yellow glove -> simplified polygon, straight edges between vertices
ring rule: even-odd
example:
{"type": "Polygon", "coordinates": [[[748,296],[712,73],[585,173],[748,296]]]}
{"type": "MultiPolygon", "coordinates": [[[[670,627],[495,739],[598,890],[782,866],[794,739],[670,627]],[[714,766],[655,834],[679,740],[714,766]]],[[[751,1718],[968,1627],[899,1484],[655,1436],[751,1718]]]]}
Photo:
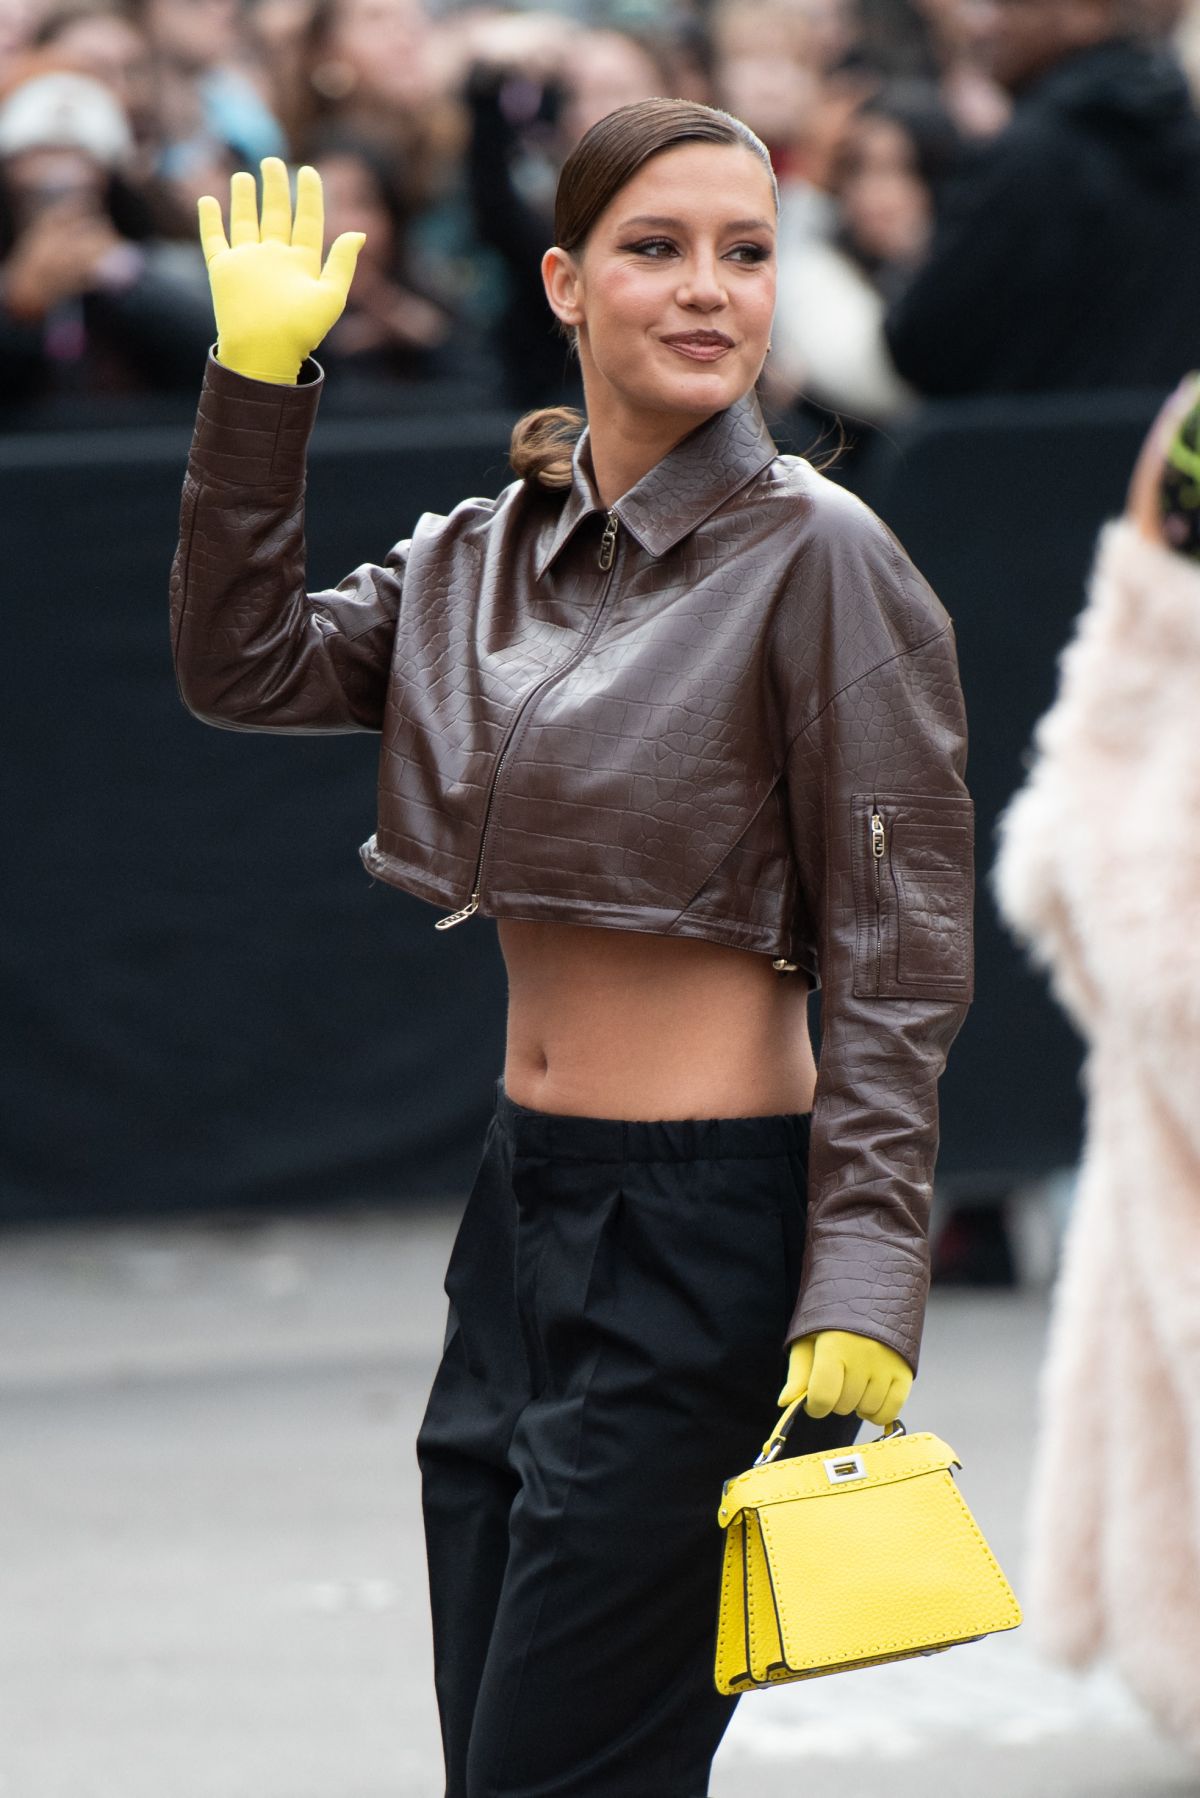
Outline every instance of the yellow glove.
{"type": "Polygon", "coordinates": [[[787,1380],[777,1402],[784,1407],[808,1392],[804,1410],[813,1417],[824,1417],[832,1411],[842,1416],[856,1412],[866,1421],[885,1428],[899,1416],[915,1378],[908,1364],[896,1351],[870,1338],[844,1331],[826,1330],[803,1336],[791,1344],[787,1380]]]}
{"type": "Polygon", "coordinates": [[[260,230],[255,179],[248,171],[233,174],[230,186],[230,239],[226,240],[219,201],[209,194],[198,200],[200,238],[209,274],[218,333],[217,360],[244,376],[280,384],[296,384],[301,365],[342,313],[365,234],[348,231],[337,238],[321,268],[324,227],[323,193],[319,173],[308,165],[299,168],[294,224],[286,166],[280,158],[262,159],[263,202],[260,230]]]}

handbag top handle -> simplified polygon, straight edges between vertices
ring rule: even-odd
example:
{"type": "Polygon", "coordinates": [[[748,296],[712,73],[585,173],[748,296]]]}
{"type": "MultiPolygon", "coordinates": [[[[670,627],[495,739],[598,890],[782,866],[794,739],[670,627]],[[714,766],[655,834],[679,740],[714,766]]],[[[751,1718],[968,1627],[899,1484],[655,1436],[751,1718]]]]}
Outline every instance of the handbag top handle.
{"type": "MultiPolygon", "coordinates": [[[[764,1443],[760,1453],[752,1465],[757,1466],[771,1462],[780,1454],[795,1417],[807,1396],[807,1388],[780,1414],[772,1432],[764,1443]]],[[[905,1427],[898,1419],[880,1433],[875,1441],[883,1441],[907,1434],[905,1427]]]]}

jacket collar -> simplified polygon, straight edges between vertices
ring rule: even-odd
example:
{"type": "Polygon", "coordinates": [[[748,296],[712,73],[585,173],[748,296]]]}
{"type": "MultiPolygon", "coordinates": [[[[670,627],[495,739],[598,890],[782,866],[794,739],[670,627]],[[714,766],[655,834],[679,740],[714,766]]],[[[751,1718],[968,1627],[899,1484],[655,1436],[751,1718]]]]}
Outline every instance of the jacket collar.
{"type": "MultiPolygon", "coordinates": [[[[772,461],[778,452],[764,421],[756,392],[752,389],[727,408],[710,416],[682,439],[613,505],[620,522],[649,554],[659,556],[671,548],[772,461]]],[[[535,569],[539,580],[584,518],[605,510],[597,491],[592,464],[589,431],[586,426],[572,452],[572,483],[535,569]]]]}

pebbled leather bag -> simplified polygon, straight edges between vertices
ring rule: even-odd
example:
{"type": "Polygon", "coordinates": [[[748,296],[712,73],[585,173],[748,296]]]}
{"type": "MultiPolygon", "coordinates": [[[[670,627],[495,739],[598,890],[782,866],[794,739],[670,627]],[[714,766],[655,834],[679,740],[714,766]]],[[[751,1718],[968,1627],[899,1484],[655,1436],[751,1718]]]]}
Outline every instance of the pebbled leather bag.
{"type": "Polygon", "coordinates": [[[901,1423],[854,1449],[777,1459],[803,1396],[784,1411],[754,1464],[724,1483],[717,1521],[726,1531],[714,1668],[716,1690],[726,1694],[940,1651],[1021,1624],[1020,1606],[959,1490],[952,1469],[962,1466],[950,1445],[932,1433],[908,1433],[901,1423]]]}

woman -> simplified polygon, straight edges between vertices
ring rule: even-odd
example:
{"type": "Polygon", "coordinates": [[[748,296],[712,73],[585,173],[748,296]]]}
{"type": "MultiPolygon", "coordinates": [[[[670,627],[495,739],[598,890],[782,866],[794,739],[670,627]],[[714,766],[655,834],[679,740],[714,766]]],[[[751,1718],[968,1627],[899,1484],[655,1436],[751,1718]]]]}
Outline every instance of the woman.
{"type": "Polygon", "coordinates": [[[294,226],[282,165],[265,164],[262,227],[249,174],[233,178],[230,249],[215,199],[201,205],[219,326],[185,488],[173,597],[176,665],[185,702],[202,718],[237,729],[381,730],[380,822],[363,856],[373,873],[444,907],[443,931],[494,915],[509,976],[508,1037],[495,1114],[445,1278],[450,1304],[443,1356],[418,1436],[448,1792],[696,1798],[734,1706],[713,1687],[721,1480],[754,1459],[788,1348],[783,1404],[808,1391],[791,1448],[840,1446],[899,1412],[916,1367],[927,1277],[925,1234],[936,1140],[936,1079],[970,996],[971,806],[962,783],[964,729],[951,624],[874,515],[768,439],[755,396],[774,305],[775,188],[765,148],[740,122],[700,104],[654,99],[619,109],[589,129],[563,166],[544,291],[580,358],[588,416],[539,412],[517,423],[511,452],[519,478],[496,499],[467,499],[325,593],[303,591],[302,469],[321,373],[305,356],[340,310],[359,239],[337,241],[321,274],[320,186],[302,169],[294,226]],[[806,1029],[806,990],[820,973],[825,1004],[819,1082],[806,1029]]]}
{"type": "Polygon", "coordinates": [[[315,0],[282,65],[275,67],[275,104],[290,142],[308,156],[311,140],[334,129],[373,144],[404,174],[404,206],[412,216],[435,204],[451,180],[461,151],[462,124],[455,101],[444,85],[445,25],[433,20],[423,0],[315,0]]]}
{"type": "Polygon", "coordinates": [[[1169,400],[1143,447],[1125,513],[1102,533],[1087,603],[1062,662],[1059,694],[1038,727],[1030,777],[1004,814],[995,879],[1001,910],[1044,967],[1088,1046],[1086,1136],[1044,1365],[1030,1522],[1029,1613],[1046,1651],[1069,1666],[1084,1667],[1106,1653],[1162,1726],[1200,1755],[1200,1172],[1200,957],[1194,924],[1200,857],[1187,823],[1200,790],[1196,695],[1200,674],[1200,483],[1193,411],[1187,441],[1174,448],[1183,476],[1163,458],[1175,430],[1198,398],[1194,375],[1169,400]]]}
{"type": "Polygon", "coordinates": [[[330,228],[353,232],[365,238],[349,303],[325,341],[326,360],[336,369],[339,382],[368,392],[379,383],[437,378],[456,372],[448,341],[455,323],[449,311],[421,288],[412,271],[408,238],[411,221],[396,174],[386,157],[371,143],[331,131],[311,144],[312,163],[320,177],[330,228]]]}
{"type": "Polygon", "coordinates": [[[908,278],[925,251],[941,181],[954,165],[955,130],[933,93],[897,86],[864,103],[849,126],[832,173],[831,190],[838,206],[838,221],[829,235],[811,233],[781,259],[779,301],[770,369],[780,388],[794,401],[802,392],[818,404],[876,424],[893,420],[914,409],[918,397],[896,372],[882,331],[887,302],[908,278]]]}
{"type": "Polygon", "coordinates": [[[58,70],[37,76],[14,89],[0,105],[0,410],[71,397],[174,390],[187,380],[209,332],[203,269],[190,247],[184,251],[155,240],[147,200],[125,174],[134,145],[125,116],[108,88],[92,78],[58,70]]]}

